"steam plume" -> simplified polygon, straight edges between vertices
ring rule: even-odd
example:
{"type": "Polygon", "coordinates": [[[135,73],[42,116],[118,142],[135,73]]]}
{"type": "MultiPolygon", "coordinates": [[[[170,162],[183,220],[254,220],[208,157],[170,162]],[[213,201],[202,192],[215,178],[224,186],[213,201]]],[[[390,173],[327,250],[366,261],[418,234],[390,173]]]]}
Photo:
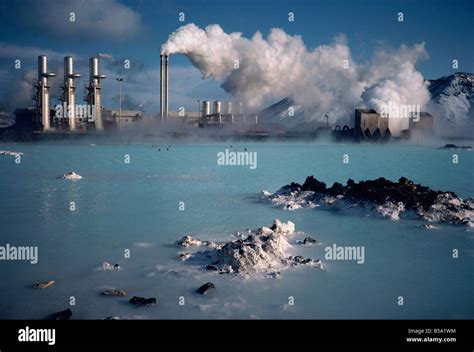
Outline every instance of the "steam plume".
{"type": "Polygon", "coordinates": [[[187,56],[195,67],[199,69],[205,79],[211,77],[223,82],[222,88],[245,102],[248,106],[258,108],[267,98],[277,99],[289,96],[295,104],[303,106],[306,120],[323,121],[326,113],[336,120],[346,120],[353,115],[353,108],[363,106],[379,109],[381,103],[416,104],[422,108],[428,103],[430,96],[422,75],[416,70],[415,65],[418,60],[428,57],[423,43],[414,45],[410,47],[402,45],[399,49],[376,52],[369,64],[357,64],[352,57],[344,36],[336,37],[330,45],[321,45],[311,50],[306,47],[301,36],[288,35],[281,29],[272,29],[266,39],[257,31],[251,39],[244,38],[241,33],[225,33],[219,25],[210,25],[202,29],[193,24],[187,24],[171,34],[168,41],[162,46],[162,54],[171,54],[180,53],[187,56]]]}

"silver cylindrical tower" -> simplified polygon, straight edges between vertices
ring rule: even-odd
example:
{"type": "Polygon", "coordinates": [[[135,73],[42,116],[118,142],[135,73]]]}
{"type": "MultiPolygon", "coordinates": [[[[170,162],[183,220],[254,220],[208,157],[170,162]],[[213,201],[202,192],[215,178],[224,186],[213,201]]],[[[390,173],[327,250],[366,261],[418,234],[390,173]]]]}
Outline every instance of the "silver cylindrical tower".
{"type": "Polygon", "coordinates": [[[213,108],[213,113],[216,114],[220,114],[221,112],[221,102],[219,101],[214,101],[213,108]]]}
{"type": "Polygon", "coordinates": [[[96,131],[103,131],[103,125],[101,113],[102,112],[100,86],[100,82],[107,77],[100,73],[99,64],[99,58],[94,57],[89,59],[89,84],[87,88],[88,92],[86,99],[87,103],[91,106],[87,110],[93,110],[94,118],[94,125],[96,131]]]}
{"type": "Polygon", "coordinates": [[[55,76],[55,73],[48,72],[47,57],[44,55],[39,55],[38,58],[38,79],[35,85],[36,91],[35,95],[36,105],[35,116],[36,114],[36,121],[41,122],[43,132],[51,129],[50,104],[50,78],[55,76]]]}
{"type": "Polygon", "coordinates": [[[211,111],[210,104],[211,106],[210,101],[203,101],[202,104],[202,115],[203,117],[209,115],[210,115],[211,111]]]}
{"type": "Polygon", "coordinates": [[[160,117],[162,123],[164,120],[164,55],[160,55],[160,117]]]}
{"type": "Polygon", "coordinates": [[[75,83],[75,79],[80,77],[80,74],[74,73],[73,60],[72,56],[68,56],[64,58],[64,75],[63,94],[62,98],[63,104],[64,109],[65,107],[64,116],[68,122],[69,130],[72,131],[76,130],[76,103],[75,92],[76,88],[75,83]]]}
{"type": "Polygon", "coordinates": [[[228,115],[232,113],[232,102],[228,101],[227,101],[223,103],[223,114],[228,114],[228,115]]]}
{"type": "Polygon", "coordinates": [[[47,57],[44,55],[42,55],[38,57],[38,80],[42,82],[42,83],[46,83],[47,81],[47,75],[46,77],[47,71],[47,57]]]}
{"type": "Polygon", "coordinates": [[[169,90],[169,77],[168,73],[169,63],[169,55],[166,55],[165,58],[165,114],[166,120],[168,120],[169,104],[169,94],[168,96],[169,90]]]}

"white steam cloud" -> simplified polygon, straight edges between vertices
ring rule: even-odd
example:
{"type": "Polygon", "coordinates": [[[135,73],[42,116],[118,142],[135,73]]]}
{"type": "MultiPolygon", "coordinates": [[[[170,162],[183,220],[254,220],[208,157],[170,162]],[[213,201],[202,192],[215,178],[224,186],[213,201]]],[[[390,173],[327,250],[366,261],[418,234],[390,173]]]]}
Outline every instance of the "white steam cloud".
{"type": "Polygon", "coordinates": [[[429,101],[430,95],[422,75],[414,68],[417,61],[428,56],[423,43],[410,46],[402,46],[396,50],[388,50],[376,52],[370,63],[360,65],[355,62],[344,37],[339,35],[331,45],[321,45],[312,50],[306,47],[301,36],[288,35],[281,29],[272,29],[267,38],[263,38],[259,31],[250,39],[244,38],[241,33],[225,33],[219,25],[211,25],[202,30],[194,24],[189,24],[180,28],[170,35],[169,39],[162,47],[162,54],[185,54],[195,67],[199,69],[205,79],[211,77],[222,82],[222,88],[245,102],[247,106],[256,108],[261,106],[267,98],[278,99],[289,96],[294,103],[304,108],[306,120],[325,121],[324,115],[328,114],[336,120],[347,121],[353,114],[354,108],[363,106],[378,109],[383,103],[420,105],[422,109],[429,101]]]}

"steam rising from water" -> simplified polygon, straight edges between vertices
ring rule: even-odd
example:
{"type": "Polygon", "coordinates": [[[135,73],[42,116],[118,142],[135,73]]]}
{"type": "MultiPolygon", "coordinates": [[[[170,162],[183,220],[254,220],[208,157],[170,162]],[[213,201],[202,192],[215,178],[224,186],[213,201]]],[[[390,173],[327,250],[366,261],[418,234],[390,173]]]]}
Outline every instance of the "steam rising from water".
{"type": "Polygon", "coordinates": [[[162,53],[167,54],[181,53],[187,56],[195,67],[199,69],[205,79],[211,77],[222,81],[222,88],[245,102],[248,107],[259,108],[267,98],[277,99],[290,96],[295,105],[301,105],[305,112],[305,119],[314,121],[323,120],[326,113],[336,120],[347,120],[348,116],[352,116],[354,108],[364,106],[377,109],[383,104],[389,101],[393,104],[418,104],[423,108],[428,103],[430,96],[422,75],[415,69],[416,61],[428,57],[423,43],[401,47],[395,50],[388,50],[376,52],[369,64],[358,64],[353,59],[345,38],[341,36],[335,38],[332,44],[319,46],[311,50],[306,47],[301,36],[287,34],[281,29],[273,28],[266,39],[258,32],[250,39],[244,38],[241,33],[225,33],[219,25],[210,25],[202,29],[193,24],[187,24],[171,34],[168,41],[162,46],[162,53]]]}

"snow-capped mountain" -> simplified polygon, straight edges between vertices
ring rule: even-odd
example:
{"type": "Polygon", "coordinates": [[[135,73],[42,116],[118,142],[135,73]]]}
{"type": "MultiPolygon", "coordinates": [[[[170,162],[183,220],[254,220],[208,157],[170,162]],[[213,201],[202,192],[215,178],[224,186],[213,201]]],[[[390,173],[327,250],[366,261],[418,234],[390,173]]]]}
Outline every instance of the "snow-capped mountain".
{"type": "Polygon", "coordinates": [[[432,112],[441,119],[458,125],[462,125],[468,122],[468,119],[472,119],[474,112],[474,74],[468,73],[456,73],[451,75],[442,77],[435,80],[429,80],[429,89],[431,96],[431,104],[430,108],[435,111],[432,112]]]}
{"type": "MultiPolygon", "coordinates": [[[[451,75],[442,77],[434,80],[428,80],[429,85],[428,88],[431,96],[431,100],[426,109],[441,121],[446,121],[448,125],[459,126],[474,122],[474,74],[468,73],[456,73],[451,75]]],[[[326,120],[324,116],[320,117],[317,123],[307,116],[303,107],[294,104],[291,98],[287,97],[272,105],[265,108],[258,113],[260,120],[268,123],[277,124],[291,130],[303,130],[317,126],[325,125],[326,120]],[[292,112],[293,116],[289,114],[290,108],[294,108],[292,112]]],[[[329,124],[333,125],[339,121],[331,121],[331,116],[329,116],[329,124]]],[[[353,118],[349,115],[348,120],[353,118]]]]}

